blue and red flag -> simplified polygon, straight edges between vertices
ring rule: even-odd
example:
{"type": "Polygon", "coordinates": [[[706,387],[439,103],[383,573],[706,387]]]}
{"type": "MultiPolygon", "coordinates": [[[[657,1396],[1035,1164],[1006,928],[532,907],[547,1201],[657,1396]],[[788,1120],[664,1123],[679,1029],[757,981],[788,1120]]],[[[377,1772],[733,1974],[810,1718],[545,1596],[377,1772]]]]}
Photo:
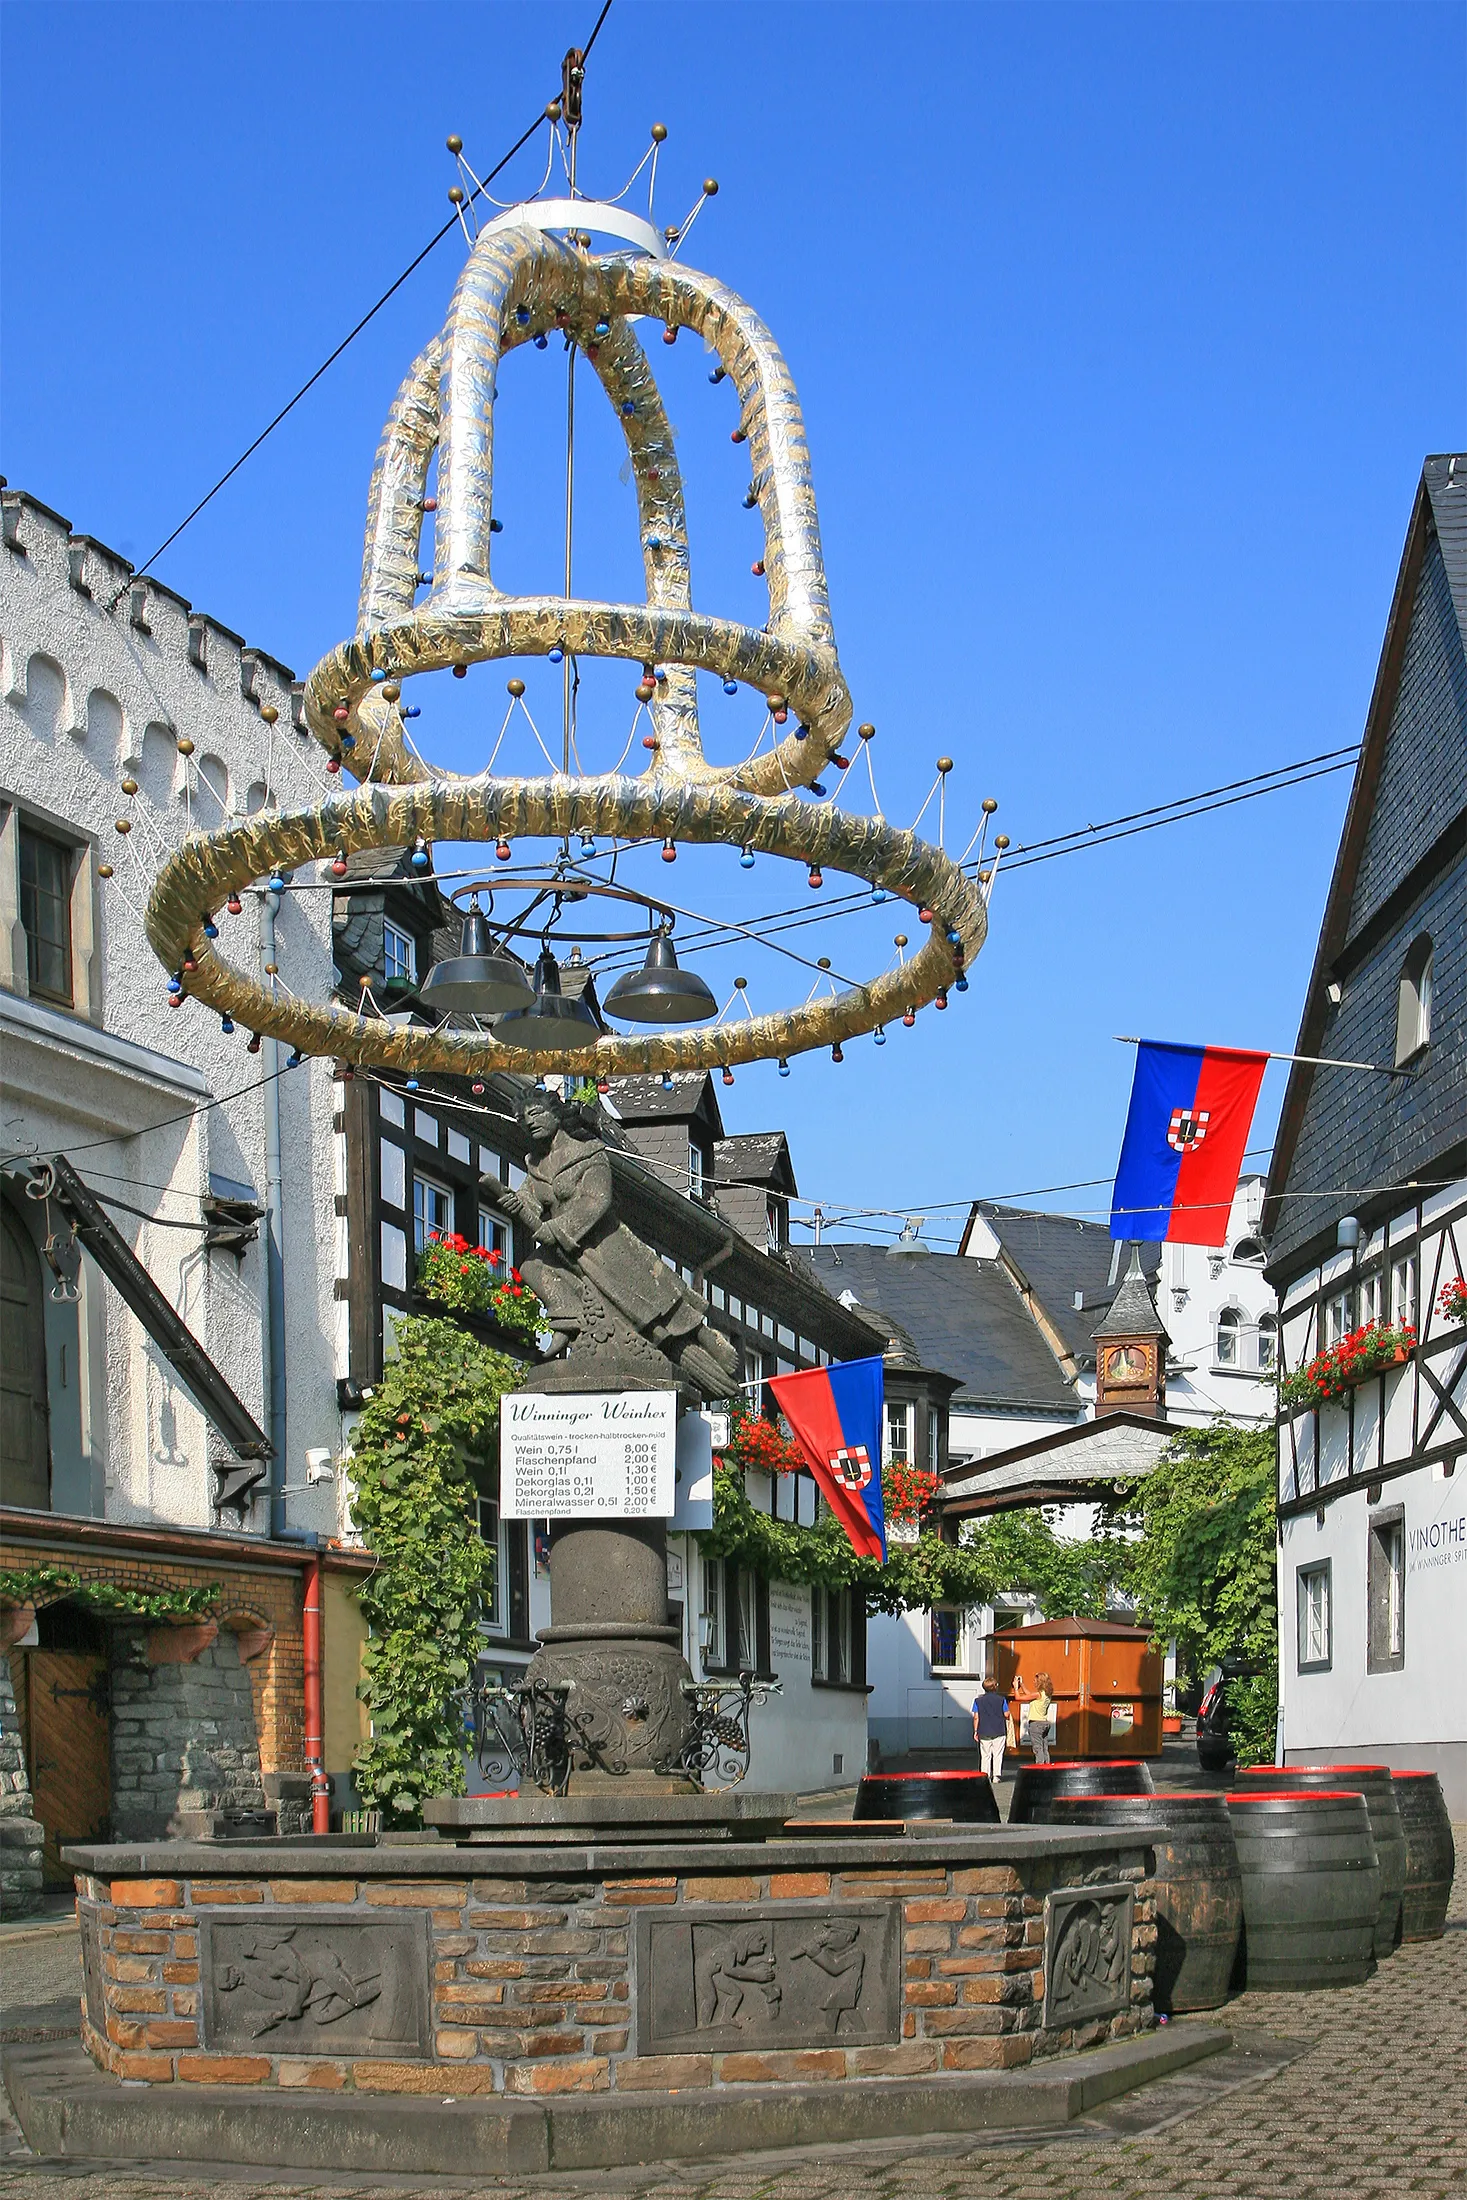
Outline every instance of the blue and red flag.
{"type": "Polygon", "coordinates": [[[817,1483],[857,1553],[885,1562],[886,1548],[881,1471],[885,1368],[878,1356],[772,1377],[768,1385],[785,1417],[817,1483]]]}
{"type": "Polygon", "coordinates": [[[1269,1056],[1264,1052],[1140,1042],[1131,1098],[1114,1189],[1110,1234],[1115,1238],[1220,1246],[1226,1243],[1228,1220],[1261,1082],[1269,1056]]]}

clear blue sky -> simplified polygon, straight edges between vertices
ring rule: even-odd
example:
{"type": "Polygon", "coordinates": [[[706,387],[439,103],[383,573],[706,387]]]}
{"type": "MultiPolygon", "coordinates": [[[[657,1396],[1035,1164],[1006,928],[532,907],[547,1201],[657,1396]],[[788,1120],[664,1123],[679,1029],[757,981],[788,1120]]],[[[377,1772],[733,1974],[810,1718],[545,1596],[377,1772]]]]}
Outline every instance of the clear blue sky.
{"type": "MultiPolygon", "coordinates": [[[[751,298],[787,353],[805,404],[841,653],[860,717],[874,719],[884,808],[910,818],[944,750],[957,758],[951,812],[962,822],[989,791],[1022,842],[1355,740],[1360,733],[1421,456],[1464,442],[1464,13],[1459,5],[774,5],[616,0],[592,61],[582,182],[619,189],[657,119],[669,125],[658,218],[684,215],[706,173],[721,183],[686,252],[751,298]]],[[[558,86],[559,56],[595,19],[590,0],[513,6],[9,4],[4,7],[5,472],[87,531],[141,560],[445,218],[451,129],[482,173],[558,86]]],[[[1340,778],[1012,877],[966,998],[885,1046],[743,1072],[723,1100],[729,1129],[788,1128],[803,1191],[832,1201],[915,1207],[1107,1174],[1117,1153],[1132,1060],[1113,1032],[1280,1048],[1291,1046],[1349,780],[1340,778]]],[[[352,628],[366,483],[385,407],[412,355],[439,324],[463,254],[450,238],[157,569],[174,588],[301,671],[352,628]]],[[[727,443],[733,402],[688,342],[659,354],[689,476],[698,602],[758,620],[754,520],[739,506],[748,461],[727,443]]],[[[552,355],[515,359],[516,456],[505,474],[502,586],[555,586],[561,370],[552,355]]],[[[578,590],[634,592],[630,497],[604,420],[585,430],[578,590]]],[[[468,763],[500,716],[502,668],[487,668],[424,710],[445,761],[468,763]]],[[[767,866],[749,877],[678,872],[683,891],[760,909],[798,898],[767,866]]],[[[886,910],[824,944],[860,972],[891,952],[886,910]]],[[[744,710],[709,697],[710,748],[733,756],[745,729],[744,710]]],[[[619,746],[631,676],[618,672],[603,706],[619,746]]],[[[528,152],[504,183],[533,189],[539,168],[528,152]]],[[[1272,1071],[1259,1121],[1266,1135],[1282,1082],[1272,1071]]],[[[1103,1191],[1049,1203],[1103,1208],[1103,1191]]]]}

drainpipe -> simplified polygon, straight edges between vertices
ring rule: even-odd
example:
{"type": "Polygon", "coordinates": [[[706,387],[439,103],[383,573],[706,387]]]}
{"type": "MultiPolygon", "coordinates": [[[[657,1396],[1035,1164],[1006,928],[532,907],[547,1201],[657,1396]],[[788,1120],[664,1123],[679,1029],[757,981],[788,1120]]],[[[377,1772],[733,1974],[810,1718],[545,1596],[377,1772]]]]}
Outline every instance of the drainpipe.
{"type": "MultiPolygon", "coordinates": [[[[285,1292],[283,1258],[283,1206],[279,1082],[281,1062],[278,1040],[266,1036],[263,1048],[265,1157],[266,1258],[265,1359],[268,1431],[272,1448],[269,1470],[269,1534],[281,1538],[287,1529],[285,1496],[287,1453],[285,1292]]],[[[259,898],[259,946],[262,969],[277,962],[275,925],[280,896],[267,892],[259,898]]]]}
{"type": "Polygon", "coordinates": [[[330,1787],[324,1771],[324,1723],[321,1584],[321,1560],[314,1554],[305,1561],[303,1609],[304,1715],[304,1755],[312,1789],[312,1833],[325,1834],[330,1832],[330,1787]]]}

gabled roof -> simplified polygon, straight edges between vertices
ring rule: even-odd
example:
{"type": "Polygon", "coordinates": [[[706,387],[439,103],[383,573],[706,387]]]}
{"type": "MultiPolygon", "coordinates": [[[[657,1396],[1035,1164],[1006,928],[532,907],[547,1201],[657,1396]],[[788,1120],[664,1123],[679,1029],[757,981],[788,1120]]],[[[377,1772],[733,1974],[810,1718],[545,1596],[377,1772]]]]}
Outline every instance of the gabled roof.
{"type": "MultiPolygon", "coordinates": [[[[1298,1055],[1328,1056],[1332,1005],[1328,994],[1342,956],[1357,962],[1435,877],[1460,861],[1467,839],[1467,453],[1427,457],[1415,498],[1296,1044],[1298,1055]],[[1456,742],[1424,770],[1412,771],[1408,754],[1394,760],[1393,734],[1400,723],[1402,743],[1420,739],[1423,725],[1439,737],[1441,709],[1456,719],[1456,742]],[[1424,711],[1410,707],[1402,685],[1413,647],[1413,630],[1429,656],[1439,702],[1424,711]],[[1383,800],[1392,830],[1373,837],[1371,827],[1383,800]],[[1394,782],[1409,775],[1410,791],[1394,782]]],[[[1298,1061],[1291,1068],[1274,1147],[1261,1226],[1291,1260],[1319,1237],[1331,1242],[1338,1214],[1351,1211],[1353,1199],[1308,1201],[1309,1228],[1294,1225],[1282,1207],[1316,1086],[1340,1087],[1342,1106],[1355,1106],[1343,1073],[1298,1061]]],[[[1369,1181],[1380,1184],[1382,1164],[1376,1164],[1369,1181]]]]}
{"type": "MultiPolygon", "coordinates": [[[[1098,1317],[1110,1308],[1118,1287],[1110,1278],[1117,1250],[1106,1223],[981,1201],[974,1201],[961,1243],[966,1247],[978,1222],[984,1223],[999,1241],[1004,1259],[1021,1291],[1031,1291],[1061,1346],[1081,1365],[1093,1359],[1092,1341],[1098,1317]],[[1076,1292],[1081,1293],[1081,1307],[1074,1306],[1076,1292]]],[[[1142,1273],[1154,1276],[1159,1272],[1160,1247],[1149,1243],[1141,1248],[1142,1273]]]]}
{"type": "Polygon", "coordinates": [[[671,1089],[665,1088],[661,1075],[645,1074],[612,1079],[610,1095],[625,1123],[662,1121],[671,1123],[689,1121],[700,1115],[713,1125],[716,1137],[722,1136],[722,1122],[711,1075],[705,1070],[671,1073],[671,1089]]]}
{"type": "Polygon", "coordinates": [[[1177,1432],[1156,1418],[1123,1408],[1070,1428],[1058,1430],[980,1459],[948,1467],[942,1509],[959,1517],[1052,1503],[1073,1503],[1108,1496],[1118,1484],[1153,1470],[1177,1432]]]}
{"type": "Polygon", "coordinates": [[[881,1316],[908,1332],[922,1364],[958,1376],[961,1384],[952,1402],[958,1410],[965,1405],[1021,1407],[1061,1417],[1080,1412],[1079,1402],[1035,1323],[998,1264],[947,1254],[895,1258],[884,1245],[829,1243],[796,1251],[792,1260],[805,1265],[836,1297],[849,1290],[865,1310],[880,1309],[881,1316]]]}
{"type": "Polygon", "coordinates": [[[738,1134],[720,1139],[714,1149],[714,1174],[716,1183],[759,1185],[791,1196],[798,1192],[786,1135],[782,1130],[762,1133],[738,1134]]]}

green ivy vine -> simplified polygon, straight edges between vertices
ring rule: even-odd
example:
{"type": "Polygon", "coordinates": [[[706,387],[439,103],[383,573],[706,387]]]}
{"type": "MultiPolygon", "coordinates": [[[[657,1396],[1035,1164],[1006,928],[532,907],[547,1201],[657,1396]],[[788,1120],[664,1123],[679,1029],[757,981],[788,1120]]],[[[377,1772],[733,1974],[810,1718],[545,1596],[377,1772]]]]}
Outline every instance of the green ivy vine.
{"type": "Polygon", "coordinates": [[[803,1527],[773,1519],[752,1506],[737,1470],[719,1466],[714,1473],[714,1527],[696,1538],[705,1553],[761,1573],[768,1579],[860,1590],[868,1610],[893,1614],[942,1602],[968,1606],[987,1602],[1002,1585],[986,1559],[925,1532],[912,1544],[889,1544],[886,1563],[856,1554],[837,1518],[827,1511],[814,1526],[803,1527]]]}
{"type": "Polygon", "coordinates": [[[362,1799],[401,1826],[419,1823],[423,1797],[463,1791],[463,1717],[454,1696],[473,1675],[480,1615],[493,1583],[494,1553],[477,1534],[473,1463],[494,1457],[500,1398],[524,1379],[524,1365],[483,1345],[450,1320],[417,1317],[396,1321],[396,1349],[352,1434],[353,1518],[377,1560],[358,1595],[370,1631],[358,1693],[371,1712],[372,1734],[354,1759],[362,1799]]]}
{"type": "Polygon", "coordinates": [[[69,1599],[111,1619],[158,1623],[195,1620],[213,1616],[221,1599],[223,1584],[214,1583],[159,1590],[142,1590],[103,1580],[87,1579],[71,1567],[45,1563],[21,1569],[0,1572],[0,1606],[21,1607],[33,1604],[41,1596],[48,1603],[69,1599]]]}

